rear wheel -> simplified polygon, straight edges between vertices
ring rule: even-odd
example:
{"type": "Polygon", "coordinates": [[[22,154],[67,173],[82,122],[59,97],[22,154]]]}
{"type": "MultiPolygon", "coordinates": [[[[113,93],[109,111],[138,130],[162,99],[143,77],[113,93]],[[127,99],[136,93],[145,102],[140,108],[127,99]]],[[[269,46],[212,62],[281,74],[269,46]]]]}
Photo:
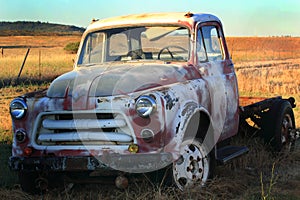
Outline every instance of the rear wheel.
{"type": "Polygon", "coordinates": [[[273,149],[278,152],[284,149],[291,151],[293,150],[295,143],[294,137],[292,137],[292,130],[295,129],[295,123],[294,114],[291,105],[288,101],[281,101],[276,104],[275,104],[270,112],[267,117],[266,123],[264,127],[264,139],[266,143],[270,144],[273,149]]]}
{"type": "Polygon", "coordinates": [[[182,143],[180,151],[180,156],[178,160],[173,163],[173,170],[172,168],[173,176],[173,180],[175,184],[180,190],[184,190],[192,187],[196,185],[203,185],[212,174],[213,169],[214,165],[212,163],[214,157],[207,151],[206,147],[197,140],[187,140],[182,143]]]}

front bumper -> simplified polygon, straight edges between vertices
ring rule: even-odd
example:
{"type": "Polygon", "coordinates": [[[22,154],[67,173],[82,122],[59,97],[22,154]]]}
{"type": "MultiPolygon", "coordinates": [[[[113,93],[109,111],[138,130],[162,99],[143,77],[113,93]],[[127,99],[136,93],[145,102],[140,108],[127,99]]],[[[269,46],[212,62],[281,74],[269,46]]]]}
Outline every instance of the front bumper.
{"type": "Polygon", "coordinates": [[[99,156],[76,156],[54,157],[10,157],[9,161],[9,165],[12,170],[21,171],[43,171],[66,172],[70,172],[75,171],[79,172],[86,171],[93,171],[97,170],[101,171],[119,171],[131,173],[144,173],[158,170],[163,168],[167,166],[172,163],[172,155],[169,153],[156,153],[154,154],[132,154],[126,155],[114,154],[110,154],[99,156]]]}

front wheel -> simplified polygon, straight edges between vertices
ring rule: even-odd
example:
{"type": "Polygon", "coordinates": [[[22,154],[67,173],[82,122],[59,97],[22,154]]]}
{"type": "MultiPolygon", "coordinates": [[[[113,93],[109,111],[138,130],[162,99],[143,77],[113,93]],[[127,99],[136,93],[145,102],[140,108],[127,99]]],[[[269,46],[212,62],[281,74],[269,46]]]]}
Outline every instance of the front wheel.
{"type": "Polygon", "coordinates": [[[36,179],[38,178],[38,174],[34,172],[24,172],[22,171],[18,173],[19,178],[19,182],[21,187],[23,191],[28,193],[35,194],[39,192],[39,190],[36,183],[36,179]]]}
{"type": "Polygon", "coordinates": [[[180,156],[177,161],[174,162],[172,171],[173,173],[173,180],[176,185],[180,190],[184,190],[192,187],[196,185],[203,185],[212,174],[214,166],[213,162],[214,158],[208,151],[204,145],[197,140],[187,140],[182,143],[180,151],[180,156]]]}

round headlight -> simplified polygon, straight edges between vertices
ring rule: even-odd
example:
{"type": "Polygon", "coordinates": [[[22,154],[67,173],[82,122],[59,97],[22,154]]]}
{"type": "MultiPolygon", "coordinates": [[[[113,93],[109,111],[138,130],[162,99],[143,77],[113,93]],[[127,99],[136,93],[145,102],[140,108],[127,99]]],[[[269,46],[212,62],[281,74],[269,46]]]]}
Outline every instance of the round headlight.
{"type": "Polygon", "coordinates": [[[10,113],[12,117],[16,119],[20,119],[25,116],[28,108],[26,104],[23,99],[14,99],[10,104],[10,113]]]}
{"type": "Polygon", "coordinates": [[[136,112],[137,112],[139,116],[144,117],[148,117],[155,111],[157,106],[156,103],[156,102],[152,97],[148,96],[142,96],[137,99],[135,109],[136,107],[136,112]]]}

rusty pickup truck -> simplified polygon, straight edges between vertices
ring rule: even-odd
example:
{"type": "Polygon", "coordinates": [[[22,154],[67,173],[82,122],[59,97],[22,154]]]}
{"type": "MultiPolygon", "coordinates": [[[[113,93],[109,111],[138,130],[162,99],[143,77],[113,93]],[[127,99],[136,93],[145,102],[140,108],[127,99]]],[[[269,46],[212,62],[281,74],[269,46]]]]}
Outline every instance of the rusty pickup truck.
{"type": "Polygon", "coordinates": [[[295,102],[294,98],[285,99],[277,97],[267,99],[245,106],[241,106],[238,89],[236,74],[227,46],[221,22],[215,15],[198,13],[159,13],[132,15],[92,21],[84,33],[78,51],[73,70],[56,78],[46,90],[29,93],[15,98],[10,105],[14,137],[12,147],[12,155],[9,160],[10,167],[18,172],[22,189],[29,192],[46,188],[50,179],[76,181],[91,179],[100,181],[108,177],[115,177],[117,187],[125,187],[128,183],[127,176],[165,171],[168,182],[182,190],[198,185],[203,185],[213,174],[213,169],[216,164],[223,164],[249,151],[246,146],[231,146],[229,140],[240,132],[240,127],[257,132],[277,151],[287,147],[292,148],[295,131],[295,123],[293,109],[295,102]]]}

